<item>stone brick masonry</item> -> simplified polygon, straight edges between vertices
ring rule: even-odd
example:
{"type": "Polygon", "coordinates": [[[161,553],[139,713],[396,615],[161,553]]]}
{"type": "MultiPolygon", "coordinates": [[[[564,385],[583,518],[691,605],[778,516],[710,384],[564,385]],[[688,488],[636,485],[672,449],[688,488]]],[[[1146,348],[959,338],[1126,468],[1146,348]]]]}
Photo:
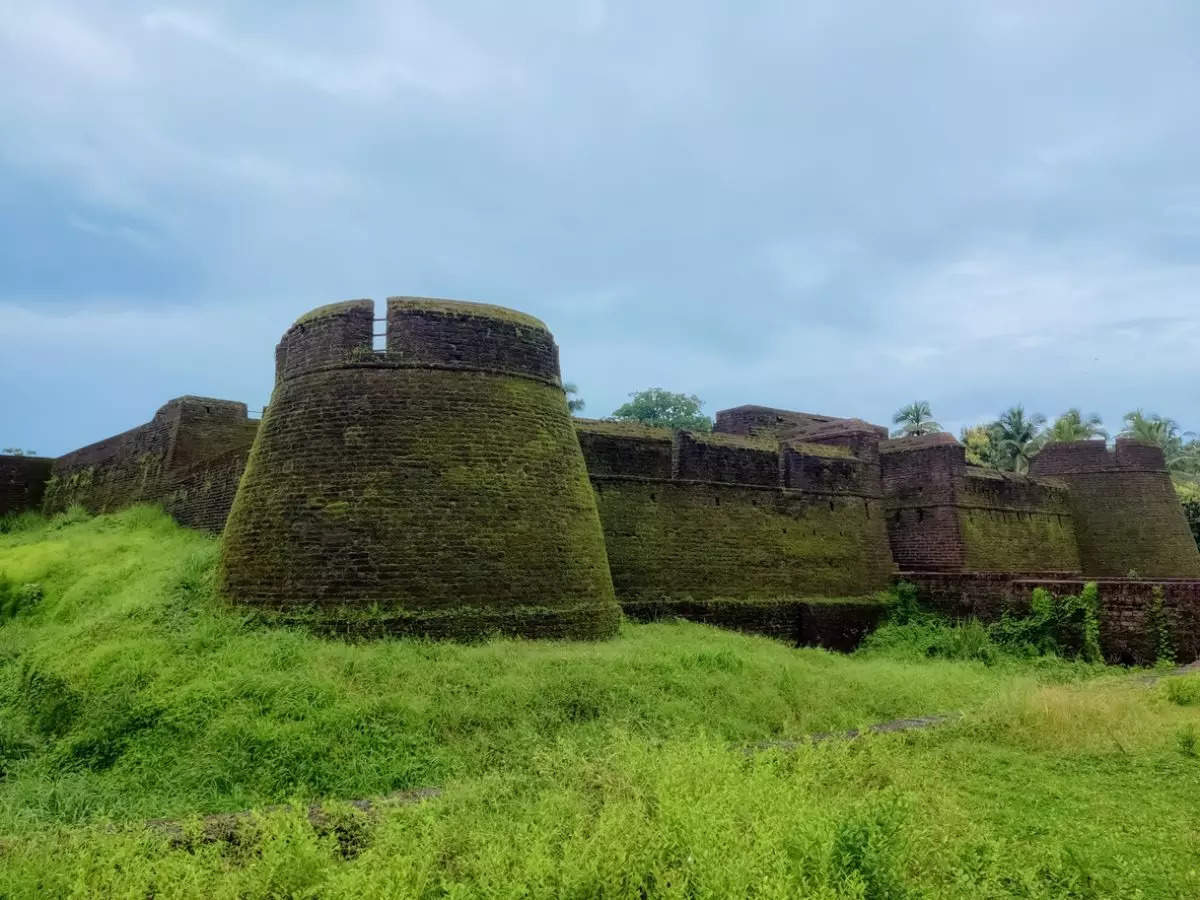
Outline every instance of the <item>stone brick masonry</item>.
{"type": "Polygon", "coordinates": [[[278,617],[342,631],[469,635],[497,629],[541,636],[599,636],[616,627],[614,595],[634,619],[675,615],[844,649],[853,646],[882,612],[869,598],[899,575],[918,583],[925,601],[949,614],[994,619],[1006,608],[1019,608],[1035,585],[1077,593],[1086,579],[1100,581],[1104,651],[1116,662],[1146,662],[1156,587],[1183,662],[1200,654],[1200,561],[1158,448],[1130,441],[1053,444],[1036,456],[1029,477],[968,466],[963,447],[948,434],[889,441],[886,430],[859,420],[750,405],[718,412],[712,435],[569,418],[559,381],[557,348],[543,323],[514,310],[442,300],[393,297],[387,304],[387,350],[373,351],[374,303],[363,299],[322,307],[298,319],[276,347],[276,391],[261,427],[241,403],[200,397],[171,399],[147,423],[58,458],[0,457],[0,514],[38,506],[51,513],[77,502],[98,513],[141,501],[159,502],[183,524],[225,534],[221,582],[229,595],[278,617]]]}

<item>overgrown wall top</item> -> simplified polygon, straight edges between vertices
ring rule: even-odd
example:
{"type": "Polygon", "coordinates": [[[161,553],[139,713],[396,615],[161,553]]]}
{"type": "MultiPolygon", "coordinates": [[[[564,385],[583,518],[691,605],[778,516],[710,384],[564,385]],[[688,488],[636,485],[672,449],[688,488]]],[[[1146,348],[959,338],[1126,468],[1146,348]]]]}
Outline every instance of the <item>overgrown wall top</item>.
{"type": "Polygon", "coordinates": [[[372,311],[360,301],[326,308],[299,320],[280,342],[278,380],[226,526],[220,581],[227,596],[280,617],[329,629],[374,633],[385,631],[467,637],[499,630],[532,636],[595,637],[613,633],[618,619],[596,507],[559,380],[554,340],[537,320],[512,311],[452,301],[393,299],[388,303],[386,352],[371,351],[372,311]]]}
{"type": "Polygon", "coordinates": [[[1110,451],[1102,440],[1050,444],[1035,456],[1030,470],[1037,474],[1050,475],[1068,484],[1083,570],[1088,575],[1123,576],[1133,573],[1143,577],[1200,577],[1200,556],[1170,478],[1161,449],[1152,445],[1118,438],[1115,449],[1110,451]]]}
{"type": "Polygon", "coordinates": [[[597,498],[616,595],[627,605],[667,599],[746,599],[816,596],[857,596],[885,588],[892,570],[879,494],[878,467],[853,457],[846,448],[820,445],[783,447],[767,438],[669,431],[615,423],[577,420],[576,427],[597,498]]]}
{"type": "Polygon", "coordinates": [[[50,476],[54,459],[31,456],[0,455],[0,515],[31,509],[40,509],[45,486],[50,476]]]}

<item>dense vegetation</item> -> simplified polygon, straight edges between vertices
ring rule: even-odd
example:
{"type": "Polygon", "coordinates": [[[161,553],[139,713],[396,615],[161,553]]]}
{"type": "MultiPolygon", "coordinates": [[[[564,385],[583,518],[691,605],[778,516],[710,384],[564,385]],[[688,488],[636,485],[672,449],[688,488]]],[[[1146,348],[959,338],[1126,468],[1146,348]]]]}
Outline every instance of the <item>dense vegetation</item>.
{"type": "Polygon", "coordinates": [[[539,643],[498,639],[473,645],[396,641],[350,644],[264,626],[212,597],[213,539],[178,528],[154,509],[136,508],[112,516],[9,519],[0,539],[0,896],[764,896],[768,897],[1181,896],[1200,894],[1196,810],[1200,808],[1200,675],[1159,680],[1046,654],[1037,634],[1075,634],[1070,611],[1051,609],[1032,639],[948,627],[908,609],[855,656],[840,656],[691,624],[625,625],[616,640],[593,643],[539,643]],[[938,713],[960,716],[936,729],[810,743],[802,738],[898,717],[938,713]],[[295,802],[241,821],[232,840],[205,842],[194,815],[295,802]],[[440,796],[368,815],[335,801],[434,785],[440,796]],[[312,799],[330,800],[335,827],[313,829],[301,807],[312,799]],[[144,826],[158,815],[185,820],[183,840],[144,826]]]}

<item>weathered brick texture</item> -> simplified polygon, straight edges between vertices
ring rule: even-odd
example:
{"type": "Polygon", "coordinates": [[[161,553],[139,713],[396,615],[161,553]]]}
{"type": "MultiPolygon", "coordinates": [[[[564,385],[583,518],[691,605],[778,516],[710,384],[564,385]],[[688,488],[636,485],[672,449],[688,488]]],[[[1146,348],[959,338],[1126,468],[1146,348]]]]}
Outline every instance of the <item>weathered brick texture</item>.
{"type": "Polygon", "coordinates": [[[968,466],[964,447],[948,434],[885,441],[880,448],[881,469],[892,553],[901,570],[950,571],[1052,571],[1070,574],[1080,572],[1081,564],[1067,488],[1062,482],[968,466]]]}
{"type": "Polygon", "coordinates": [[[0,515],[32,509],[40,509],[46,484],[49,480],[54,461],[50,458],[28,456],[0,455],[0,515]]]}
{"type": "Polygon", "coordinates": [[[1081,592],[1088,580],[1097,583],[1100,603],[1099,615],[1101,646],[1108,662],[1145,665],[1156,661],[1158,634],[1155,617],[1156,589],[1162,593],[1162,611],[1178,663],[1188,663],[1200,658],[1200,581],[1193,579],[1064,578],[1054,573],[932,572],[902,572],[898,577],[916,585],[921,603],[947,616],[993,622],[1007,610],[1019,615],[1028,611],[1030,595],[1039,586],[1060,597],[1081,592]]]}
{"type": "Polygon", "coordinates": [[[177,472],[224,452],[247,452],[257,429],[257,421],[248,418],[246,404],[222,400],[189,396],[173,399],[158,410],[150,422],[57,458],[54,464],[52,477],[46,488],[44,503],[46,512],[58,512],[77,502],[92,512],[112,511],[136,502],[163,500],[177,472]]]}
{"type": "Polygon", "coordinates": [[[632,604],[669,600],[692,601],[861,596],[886,587],[892,571],[879,490],[878,466],[853,458],[847,448],[823,445],[780,445],[770,438],[668,431],[601,421],[576,420],[576,427],[596,495],[617,597],[630,610],[632,604]]]}
{"type": "Polygon", "coordinates": [[[1073,514],[1083,571],[1087,575],[1161,577],[1200,577],[1200,557],[1166,467],[1162,451],[1155,446],[1120,438],[1112,451],[1101,440],[1050,444],[1034,457],[1031,469],[1035,474],[1053,476],[1069,486],[1069,506],[1073,514]]]}
{"type": "Polygon", "coordinates": [[[548,332],[529,316],[478,304],[394,299],[388,302],[387,352],[371,351],[370,316],[361,301],[326,308],[302,319],[283,337],[277,357],[281,370],[225,530],[219,576],[225,595],[285,619],[339,631],[375,633],[384,631],[467,637],[498,630],[535,636],[600,637],[614,633],[618,617],[596,507],[558,376],[556,349],[548,332]],[[332,336],[335,351],[322,349],[322,336],[332,336]]]}
{"type": "Polygon", "coordinates": [[[249,450],[248,446],[236,448],[198,462],[184,469],[172,473],[163,483],[161,501],[165,510],[182,525],[217,533],[222,531],[232,506],[247,459],[249,450]]]}

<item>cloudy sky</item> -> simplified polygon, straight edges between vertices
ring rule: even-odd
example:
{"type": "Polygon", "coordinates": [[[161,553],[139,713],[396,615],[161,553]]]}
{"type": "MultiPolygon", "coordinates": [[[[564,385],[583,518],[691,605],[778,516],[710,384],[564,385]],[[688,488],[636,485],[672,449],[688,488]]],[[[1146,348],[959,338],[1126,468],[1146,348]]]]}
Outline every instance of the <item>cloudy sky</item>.
{"type": "Polygon", "coordinates": [[[592,415],[607,415],[631,391],[653,385],[700,394],[708,411],[749,402],[886,421],[900,404],[926,398],[948,428],[983,420],[1018,401],[1050,415],[1077,404],[1117,425],[1123,412],[1140,405],[1200,429],[1200,8],[1194,0],[1011,0],[744,2],[607,0],[176,4],[0,0],[0,441],[54,455],[144,421],[166,399],[186,392],[243,400],[257,408],[269,399],[274,342],[299,313],[337,299],[408,294],[478,299],[530,311],[548,322],[592,415]]]}

